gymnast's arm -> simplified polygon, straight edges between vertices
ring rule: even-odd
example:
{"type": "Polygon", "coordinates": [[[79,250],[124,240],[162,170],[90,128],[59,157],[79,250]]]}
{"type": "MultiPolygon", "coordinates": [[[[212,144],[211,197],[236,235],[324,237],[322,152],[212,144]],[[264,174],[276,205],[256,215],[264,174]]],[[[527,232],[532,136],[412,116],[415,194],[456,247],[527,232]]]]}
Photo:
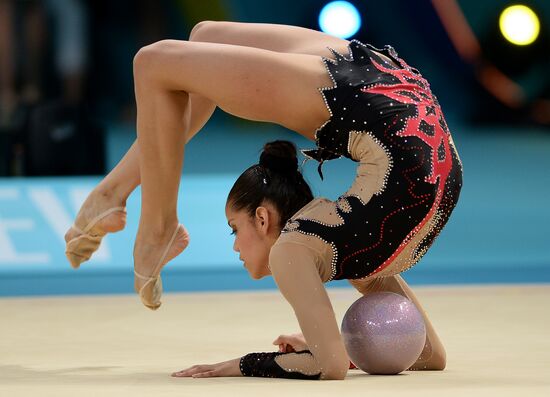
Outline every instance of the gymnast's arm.
{"type": "Polygon", "coordinates": [[[349,367],[349,360],[343,344],[333,309],[319,274],[317,263],[320,258],[313,250],[303,245],[290,242],[276,243],[271,249],[269,260],[272,274],[281,292],[293,308],[309,349],[301,352],[285,353],[251,353],[241,358],[240,367],[242,374],[246,376],[256,376],[307,379],[344,379],[349,367]]]}

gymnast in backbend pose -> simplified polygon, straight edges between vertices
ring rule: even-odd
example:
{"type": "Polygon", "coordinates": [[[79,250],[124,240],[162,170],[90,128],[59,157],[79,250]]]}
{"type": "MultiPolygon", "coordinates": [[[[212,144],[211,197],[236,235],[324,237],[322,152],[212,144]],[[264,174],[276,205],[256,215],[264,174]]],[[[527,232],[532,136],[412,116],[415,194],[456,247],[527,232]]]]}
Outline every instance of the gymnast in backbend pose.
{"type": "MultiPolygon", "coordinates": [[[[447,221],[458,199],[462,183],[461,163],[439,105],[419,71],[406,64],[389,45],[381,49],[354,40],[348,41],[305,28],[281,25],[205,21],[196,25],[187,41],[164,40],[140,49],[133,60],[137,108],[137,140],[121,161],[88,196],[66,236],[67,256],[74,268],[90,257],[106,233],[119,231],[125,226],[125,202],[130,193],[141,183],[142,208],[134,248],[135,288],[144,304],[153,310],[160,306],[161,267],[184,250],[190,240],[186,229],[178,223],[176,205],[185,145],[204,125],[216,107],[241,118],[277,123],[317,143],[314,149],[302,151],[306,157],[319,161],[319,174],[322,179],[322,162],[344,156],[358,163],[356,181],[335,201],[314,197],[298,170],[295,148],[286,141],[267,144],[258,164],[243,173],[229,194],[226,211],[229,224],[236,234],[235,246],[253,279],[271,274],[295,312],[303,334],[277,338],[281,351],[274,353],[252,353],[243,357],[212,365],[200,365],[178,372],[173,376],[261,376],[318,379],[344,379],[349,362],[323,282],[345,278],[361,292],[392,291],[408,297],[424,312],[411,290],[399,275],[422,257],[447,221]]],[[[413,369],[444,369],[445,351],[426,315],[427,343],[413,369]]]]}

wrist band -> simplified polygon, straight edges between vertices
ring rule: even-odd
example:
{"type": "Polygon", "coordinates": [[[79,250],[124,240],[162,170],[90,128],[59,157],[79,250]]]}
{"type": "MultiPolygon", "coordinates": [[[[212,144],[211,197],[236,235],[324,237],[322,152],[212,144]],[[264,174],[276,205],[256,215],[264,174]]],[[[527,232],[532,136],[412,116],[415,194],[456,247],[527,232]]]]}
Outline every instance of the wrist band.
{"type": "Polygon", "coordinates": [[[280,367],[275,360],[276,356],[287,354],[312,354],[308,349],[303,351],[290,353],[275,352],[271,353],[251,353],[242,357],[240,361],[240,370],[243,376],[279,378],[300,379],[316,380],[320,379],[321,373],[313,375],[306,375],[299,372],[289,372],[280,367]]]}

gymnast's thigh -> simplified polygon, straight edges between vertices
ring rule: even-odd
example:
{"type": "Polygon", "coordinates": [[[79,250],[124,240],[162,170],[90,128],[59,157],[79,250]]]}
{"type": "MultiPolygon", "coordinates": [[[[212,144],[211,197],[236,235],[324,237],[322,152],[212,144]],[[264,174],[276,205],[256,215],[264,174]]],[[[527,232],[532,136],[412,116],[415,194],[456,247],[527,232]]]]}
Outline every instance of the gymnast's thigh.
{"type": "Polygon", "coordinates": [[[308,136],[330,116],[318,88],[332,84],[321,58],[312,55],[281,53],[250,47],[225,44],[171,40],[163,40],[140,49],[134,59],[134,72],[137,89],[149,90],[152,83],[158,89],[185,91],[189,93],[196,93],[209,99],[226,112],[241,118],[275,123],[308,136]]]}
{"type": "Polygon", "coordinates": [[[332,58],[333,54],[327,49],[327,45],[341,53],[347,53],[349,41],[315,30],[297,26],[267,23],[248,23],[228,21],[202,21],[197,24],[191,32],[189,40],[246,46],[278,52],[322,56],[332,58]]]}

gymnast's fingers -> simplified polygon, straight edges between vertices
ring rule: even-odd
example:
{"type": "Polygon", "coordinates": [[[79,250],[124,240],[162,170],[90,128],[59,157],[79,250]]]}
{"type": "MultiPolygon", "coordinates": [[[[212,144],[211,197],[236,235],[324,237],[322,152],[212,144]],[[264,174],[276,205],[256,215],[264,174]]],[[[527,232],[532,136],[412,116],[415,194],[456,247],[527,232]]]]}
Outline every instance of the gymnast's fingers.
{"type": "Polygon", "coordinates": [[[209,370],[211,371],[202,372],[195,374],[191,377],[196,378],[202,378],[215,377],[219,376],[219,375],[218,371],[214,370],[209,370]]]}
{"type": "Polygon", "coordinates": [[[280,336],[276,338],[273,342],[274,345],[279,345],[279,346],[288,344],[290,342],[293,340],[293,335],[280,335],[280,336]]]}
{"type": "Polygon", "coordinates": [[[192,376],[197,373],[203,372],[207,370],[209,370],[213,367],[210,365],[195,365],[191,367],[177,372],[173,372],[171,376],[176,377],[187,377],[192,376]]]}
{"type": "Polygon", "coordinates": [[[291,335],[281,335],[272,343],[279,346],[279,352],[286,352],[284,353],[294,352],[298,350],[303,350],[307,348],[307,346],[301,334],[295,334],[291,335]]]}
{"type": "Polygon", "coordinates": [[[286,343],[285,343],[281,351],[285,353],[291,353],[296,351],[296,350],[292,344],[286,343]]]}

